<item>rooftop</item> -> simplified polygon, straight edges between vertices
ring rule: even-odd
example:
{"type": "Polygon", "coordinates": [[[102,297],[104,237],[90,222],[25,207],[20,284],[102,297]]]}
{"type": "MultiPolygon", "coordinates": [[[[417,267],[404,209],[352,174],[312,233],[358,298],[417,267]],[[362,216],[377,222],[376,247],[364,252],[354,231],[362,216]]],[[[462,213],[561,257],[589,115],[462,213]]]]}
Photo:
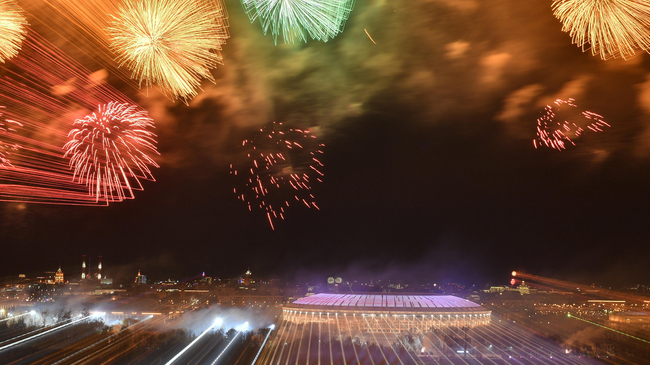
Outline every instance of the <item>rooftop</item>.
{"type": "Polygon", "coordinates": [[[473,302],[458,297],[446,295],[412,295],[390,294],[317,294],[312,296],[301,298],[292,303],[295,305],[316,306],[322,306],[340,309],[347,307],[367,307],[375,309],[386,308],[397,308],[404,309],[408,308],[419,309],[430,309],[475,308],[482,308],[481,306],[473,302]]]}

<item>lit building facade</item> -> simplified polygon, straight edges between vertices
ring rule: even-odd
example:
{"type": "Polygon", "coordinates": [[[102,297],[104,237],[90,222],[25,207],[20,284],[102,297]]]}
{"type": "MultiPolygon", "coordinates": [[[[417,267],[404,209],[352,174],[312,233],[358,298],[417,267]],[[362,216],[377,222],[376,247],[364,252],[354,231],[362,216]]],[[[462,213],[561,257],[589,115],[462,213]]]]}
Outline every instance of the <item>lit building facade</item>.
{"type": "Polygon", "coordinates": [[[55,283],[58,284],[63,284],[64,282],[64,274],[61,269],[60,265],[59,268],[55,275],[55,283]]]}

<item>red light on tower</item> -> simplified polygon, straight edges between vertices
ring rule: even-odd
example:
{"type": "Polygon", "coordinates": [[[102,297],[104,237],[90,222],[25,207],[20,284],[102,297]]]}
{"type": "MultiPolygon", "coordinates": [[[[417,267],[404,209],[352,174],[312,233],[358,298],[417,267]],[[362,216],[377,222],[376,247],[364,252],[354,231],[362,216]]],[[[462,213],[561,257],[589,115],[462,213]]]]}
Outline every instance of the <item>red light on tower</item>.
{"type": "Polygon", "coordinates": [[[516,283],[516,281],[513,277],[510,282],[510,283],[513,287],[516,283]]]}

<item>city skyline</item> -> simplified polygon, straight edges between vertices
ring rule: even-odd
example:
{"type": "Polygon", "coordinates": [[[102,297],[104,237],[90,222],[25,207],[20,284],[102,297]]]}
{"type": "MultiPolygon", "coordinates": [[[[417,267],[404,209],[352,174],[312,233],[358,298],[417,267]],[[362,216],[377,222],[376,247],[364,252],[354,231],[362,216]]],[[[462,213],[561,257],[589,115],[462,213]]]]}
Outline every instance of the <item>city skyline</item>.
{"type": "MultiPolygon", "coordinates": [[[[509,0],[485,4],[474,1],[377,1],[357,2],[346,24],[346,31],[327,41],[275,45],[271,35],[264,35],[258,23],[251,24],[239,1],[227,1],[231,37],[223,46],[224,65],[213,71],[217,84],[203,83],[203,91],[187,105],[168,100],[154,88],[138,93],[110,71],[105,80],[147,110],[156,124],[160,168],[152,168],[156,181],[145,181],[136,198],[106,207],[54,206],[0,202],[0,276],[35,271],[81,253],[103,257],[113,268],[146,265],[182,278],[204,271],[233,275],[248,266],[272,276],[321,275],[338,272],[378,274],[383,270],[402,272],[404,276],[430,275],[451,281],[502,283],[517,269],[583,282],[593,280],[603,285],[632,283],[650,275],[646,262],[650,195],[646,192],[650,182],[648,127],[649,55],[604,61],[574,46],[547,3],[525,4],[509,0]],[[232,177],[230,165],[245,162],[240,144],[274,121],[311,130],[325,144],[322,162],[323,182],[312,187],[319,210],[294,207],[271,230],[264,212],[251,211],[232,193],[238,182],[232,177]],[[564,151],[534,147],[538,117],[556,99],[574,99],[578,109],[600,114],[611,127],[598,134],[584,134],[564,151]]],[[[45,15],[26,1],[31,26],[93,72],[101,70],[90,51],[84,52],[62,39],[40,20],[45,15]]]]}

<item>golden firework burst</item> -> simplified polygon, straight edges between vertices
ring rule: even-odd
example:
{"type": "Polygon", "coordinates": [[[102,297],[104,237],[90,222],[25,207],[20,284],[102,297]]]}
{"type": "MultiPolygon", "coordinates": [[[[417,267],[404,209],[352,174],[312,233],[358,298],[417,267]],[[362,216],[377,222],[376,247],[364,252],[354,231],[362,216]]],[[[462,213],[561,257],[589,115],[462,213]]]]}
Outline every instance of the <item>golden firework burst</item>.
{"type": "Polygon", "coordinates": [[[126,0],[119,10],[108,30],[112,49],[117,55],[117,61],[120,66],[124,65],[132,71],[131,77],[147,87],[157,85],[168,96],[173,99],[179,98],[185,101],[196,96],[202,79],[214,80],[210,70],[223,63],[223,58],[221,54],[222,46],[228,37],[225,18],[225,9],[217,5],[214,1],[202,0],[126,0]]]}
{"type": "Polygon", "coordinates": [[[16,56],[19,50],[27,32],[27,26],[28,24],[23,14],[23,11],[14,0],[0,0],[0,61],[4,62],[8,59],[16,56]]]}
{"type": "Polygon", "coordinates": [[[590,47],[593,55],[598,55],[605,60],[611,58],[621,57],[627,59],[636,55],[639,50],[650,51],[650,2],[637,0],[554,0],[552,7],[555,15],[563,24],[562,30],[569,33],[574,43],[586,50],[590,47]]]}

